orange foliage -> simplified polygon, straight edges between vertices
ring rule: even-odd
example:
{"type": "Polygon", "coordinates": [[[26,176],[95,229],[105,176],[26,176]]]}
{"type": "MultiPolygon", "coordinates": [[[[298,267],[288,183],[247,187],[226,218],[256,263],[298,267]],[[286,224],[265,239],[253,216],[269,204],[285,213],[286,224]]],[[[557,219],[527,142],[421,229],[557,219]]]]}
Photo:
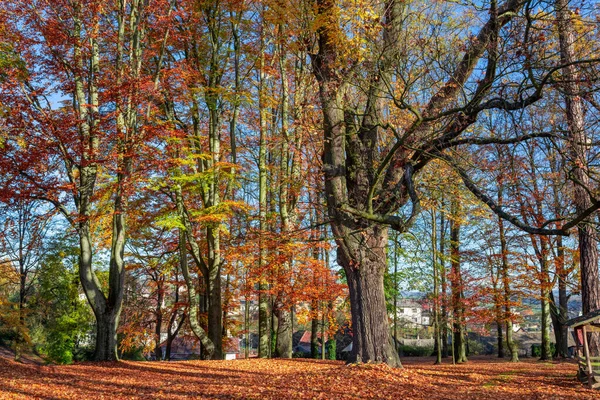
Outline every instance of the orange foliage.
{"type": "Polygon", "coordinates": [[[260,359],[221,361],[91,363],[62,366],[37,366],[20,364],[0,358],[0,399],[60,398],[65,399],[103,398],[112,399],[137,398],[174,399],[201,398],[254,399],[367,399],[498,399],[597,398],[598,393],[583,387],[575,378],[576,366],[571,363],[539,363],[534,361],[513,363],[481,358],[466,364],[433,366],[431,358],[403,359],[406,369],[393,369],[383,365],[366,364],[346,366],[342,362],[301,359],[285,360],[264,360],[260,359]]]}

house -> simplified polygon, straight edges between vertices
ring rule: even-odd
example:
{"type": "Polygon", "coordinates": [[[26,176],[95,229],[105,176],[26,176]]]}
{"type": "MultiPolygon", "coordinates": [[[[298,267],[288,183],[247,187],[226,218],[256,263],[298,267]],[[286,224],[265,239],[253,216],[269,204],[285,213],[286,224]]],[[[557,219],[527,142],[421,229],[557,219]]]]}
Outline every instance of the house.
{"type": "Polygon", "coordinates": [[[397,317],[402,320],[412,325],[416,325],[431,326],[431,315],[428,309],[428,306],[421,301],[410,299],[399,299],[397,306],[397,317]]]}
{"type": "MultiPolygon", "coordinates": [[[[310,356],[311,352],[311,339],[312,335],[310,330],[302,330],[294,333],[292,338],[293,350],[294,353],[300,353],[306,356],[310,356]]],[[[317,335],[319,345],[317,349],[319,355],[321,351],[321,332],[318,332],[317,335]]]]}

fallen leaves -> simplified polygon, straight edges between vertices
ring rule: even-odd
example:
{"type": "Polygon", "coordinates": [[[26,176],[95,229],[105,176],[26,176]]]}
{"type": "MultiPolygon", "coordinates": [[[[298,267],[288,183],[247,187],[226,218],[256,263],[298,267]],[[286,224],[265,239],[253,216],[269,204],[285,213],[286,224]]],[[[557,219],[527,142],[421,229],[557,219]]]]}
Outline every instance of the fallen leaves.
{"type": "Polygon", "coordinates": [[[575,378],[576,366],[572,363],[540,363],[528,361],[515,364],[488,358],[480,358],[463,365],[446,364],[434,366],[428,358],[403,359],[405,369],[393,369],[383,365],[365,364],[349,367],[340,362],[303,359],[283,360],[264,360],[260,359],[221,361],[151,362],[84,363],[67,366],[43,366],[19,364],[0,357],[0,399],[80,399],[84,398],[107,399],[149,398],[164,399],[208,398],[213,399],[475,399],[489,398],[518,399],[573,399],[598,398],[599,393],[584,388],[575,378]]]}

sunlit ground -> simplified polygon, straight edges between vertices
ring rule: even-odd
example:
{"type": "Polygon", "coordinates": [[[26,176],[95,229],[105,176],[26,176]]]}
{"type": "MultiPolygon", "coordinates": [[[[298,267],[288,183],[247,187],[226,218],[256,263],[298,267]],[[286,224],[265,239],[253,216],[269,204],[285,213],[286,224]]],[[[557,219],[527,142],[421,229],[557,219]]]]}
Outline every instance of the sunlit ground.
{"type": "Polygon", "coordinates": [[[156,362],[85,363],[68,366],[46,366],[18,364],[0,357],[0,399],[99,399],[152,398],[187,399],[192,398],[215,399],[358,399],[366,398],[397,399],[513,399],[553,399],[600,398],[600,391],[587,390],[575,379],[576,367],[573,363],[545,363],[529,360],[516,364],[481,357],[472,360],[467,364],[434,366],[430,358],[403,359],[405,369],[397,369],[371,365],[347,366],[340,362],[303,359],[283,360],[260,360],[156,362]]]}

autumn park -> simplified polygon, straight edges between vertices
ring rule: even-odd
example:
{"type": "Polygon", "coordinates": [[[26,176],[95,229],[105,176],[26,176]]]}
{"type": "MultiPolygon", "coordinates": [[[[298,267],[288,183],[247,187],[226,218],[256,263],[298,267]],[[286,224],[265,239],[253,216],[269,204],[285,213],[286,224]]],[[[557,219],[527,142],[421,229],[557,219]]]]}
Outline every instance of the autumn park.
{"type": "Polygon", "coordinates": [[[600,1],[585,0],[0,0],[0,399],[500,399],[600,399],[600,1]]]}

